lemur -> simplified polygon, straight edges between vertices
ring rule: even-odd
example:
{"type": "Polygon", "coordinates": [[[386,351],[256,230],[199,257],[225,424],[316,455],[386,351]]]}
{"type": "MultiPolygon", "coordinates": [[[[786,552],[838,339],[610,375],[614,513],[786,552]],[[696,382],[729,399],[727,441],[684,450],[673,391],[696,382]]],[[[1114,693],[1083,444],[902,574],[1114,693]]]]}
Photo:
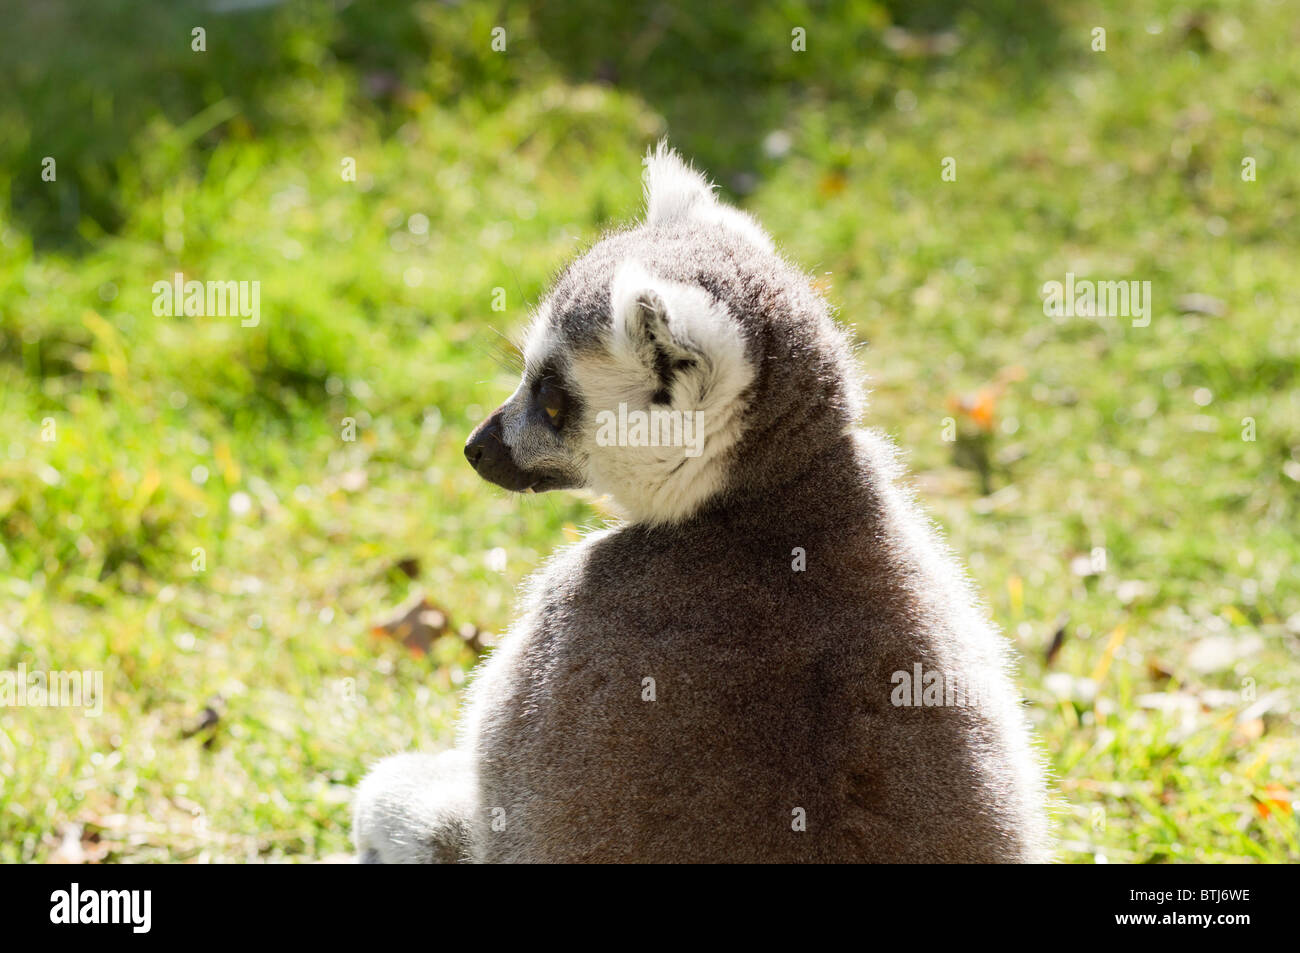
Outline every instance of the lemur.
{"type": "Polygon", "coordinates": [[[556,554],[529,582],[518,621],[472,679],[457,745],[442,754],[402,754],[382,760],[358,787],[353,830],[359,861],[371,862],[1041,862],[1051,857],[1043,767],[1010,677],[1011,655],[962,569],[902,484],[894,447],[885,436],[857,427],[864,400],[850,343],[805,275],[785,260],[753,217],[720,202],[706,179],[662,143],[645,159],[645,221],[607,235],[568,267],[538,309],[525,339],[523,378],[514,393],[471,433],[465,455],[483,479],[513,492],[585,488],[608,497],[623,518],[556,554]],[[678,421],[690,421],[693,441],[677,440],[678,421]],[[610,424],[642,413],[640,430],[610,424]]]}

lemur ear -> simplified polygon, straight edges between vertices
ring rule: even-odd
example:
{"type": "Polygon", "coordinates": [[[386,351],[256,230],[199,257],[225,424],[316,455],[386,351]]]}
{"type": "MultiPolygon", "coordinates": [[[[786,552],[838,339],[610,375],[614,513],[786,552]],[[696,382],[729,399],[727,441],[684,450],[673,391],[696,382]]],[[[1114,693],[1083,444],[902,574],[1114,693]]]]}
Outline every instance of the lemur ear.
{"type": "Polygon", "coordinates": [[[636,367],[652,394],[651,403],[672,403],[675,385],[689,377],[694,383],[692,400],[701,400],[717,378],[742,373],[748,377],[743,341],[735,324],[702,288],[666,281],[649,274],[639,262],[628,259],[617,270],[611,288],[612,335],[611,353],[622,366],[636,367]]]}
{"type": "Polygon", "coordinates": [[[693,222],[724,225],[765,250],[772,250],[772,241],[755,220],[743,212],[719,202],[713,192],[714,186],[700,173],[690,166],[663,139],[644,160],[644,185],[646,200],[646,225],[665,226],[693,222]]]}

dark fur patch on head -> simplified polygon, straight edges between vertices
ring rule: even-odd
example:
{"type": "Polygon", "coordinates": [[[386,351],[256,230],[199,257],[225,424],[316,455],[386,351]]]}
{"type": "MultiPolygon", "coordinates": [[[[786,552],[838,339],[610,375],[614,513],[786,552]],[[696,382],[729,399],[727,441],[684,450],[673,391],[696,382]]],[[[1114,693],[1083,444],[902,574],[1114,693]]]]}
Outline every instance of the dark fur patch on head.
{"type": "Polygon", "coordinates": [[[662,404],[666,405],[671,403],[671,388],[678,375],[682,372],[694,366],[695,362],[687,358],[672,359],[665,350],[656,345],[654,365],[659,387],[651,398],[651,404],[662,404]]]}

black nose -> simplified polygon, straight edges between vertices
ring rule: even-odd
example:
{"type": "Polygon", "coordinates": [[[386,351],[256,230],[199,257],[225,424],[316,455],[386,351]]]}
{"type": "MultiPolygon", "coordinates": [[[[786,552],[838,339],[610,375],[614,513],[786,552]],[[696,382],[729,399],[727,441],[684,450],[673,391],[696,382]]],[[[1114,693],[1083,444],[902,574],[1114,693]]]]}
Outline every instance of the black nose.
{"type": "Polygon", "coordinates": [[[506,451],[501,433],[500,413],[494,413],[476,428],[469,437],[464,450],[467,459],[477,472],[483,464],[491,462],[492,457],[506,451]]]}
{"type": "Polygon", "coordinates": [[[465,455],[470,464],[481,477],[503,488],[517,491],[525,489],[531,484],[527,474],[516,465],[503,438],[500,412],[498,411],[485,420],[469,437],[465,446],[465,455]]]}

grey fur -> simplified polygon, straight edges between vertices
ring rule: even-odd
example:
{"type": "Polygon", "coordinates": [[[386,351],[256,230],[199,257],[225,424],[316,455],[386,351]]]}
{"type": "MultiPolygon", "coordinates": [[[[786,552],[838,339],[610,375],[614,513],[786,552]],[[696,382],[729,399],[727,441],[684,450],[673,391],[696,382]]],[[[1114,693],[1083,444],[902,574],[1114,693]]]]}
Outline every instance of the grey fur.
{"type": "MultiPolygon", "coordinates": [[[[704,289],[738,326],[754,376],[742,397],[740,438],[726,450],[726,480],[684,519],[630,522],[599,532],[556,555],[530,583],[522,617],[472,682],[459,748],[439,757],[403,755],[380,763],[358,791],[354,834],[361,859],[380,861],[777,861],[962,862],[1045,861],[1050,854],[1042,767],[1009,675],[1010,651],[937,533],[901,487],[893,445],[877,433],[855,430],[860,401],[851,349],[808,280],[708,195],[691,194],[653,221],[604,238],[561,277],[542,311],[552,355],[563,361],[610,346],[611,286],[620,263],[633,258],[659,278],[704,289]],[[896,707],[895,676],[917,666],[984,691],[977,704],[896,707]],[[792,568],[796,548],[805,552],[806,570],[792,568]],[[655,701],[643,699],[651,678],[655,701]]],[[[568,446],[573,473],[584,467],[581,432],[550,441],[568,446]]],[[[677,164],[672,187],[689,189],[677,164]]],[[[652,162],[678,162],[662,149],[652,162]]]]}

